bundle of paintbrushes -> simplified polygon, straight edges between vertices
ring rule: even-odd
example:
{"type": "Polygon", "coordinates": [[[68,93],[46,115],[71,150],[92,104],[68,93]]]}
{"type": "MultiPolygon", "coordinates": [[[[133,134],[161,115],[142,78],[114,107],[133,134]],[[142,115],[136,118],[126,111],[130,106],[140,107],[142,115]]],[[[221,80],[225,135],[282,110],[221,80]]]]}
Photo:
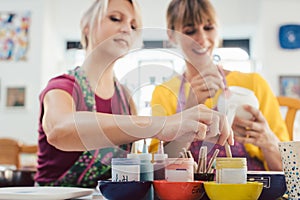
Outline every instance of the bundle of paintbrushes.
{"type": "MultiPolygon", "coordinates": [[[[214,152],[212,157],[211,158],[207,164],[207,146],[201,146],[199,153],[198,163],[194,162],[194,173],[196,174],[209,173],[213,173],[213,166],[215,162],[217,156],[219,152],[219,149],[216,149],[214,152]]],[[[184,158],[193,158],[191,151],[187,151],[184,147],[183,150],[183,152],[180,152],[181,157],[184,158]]]]}

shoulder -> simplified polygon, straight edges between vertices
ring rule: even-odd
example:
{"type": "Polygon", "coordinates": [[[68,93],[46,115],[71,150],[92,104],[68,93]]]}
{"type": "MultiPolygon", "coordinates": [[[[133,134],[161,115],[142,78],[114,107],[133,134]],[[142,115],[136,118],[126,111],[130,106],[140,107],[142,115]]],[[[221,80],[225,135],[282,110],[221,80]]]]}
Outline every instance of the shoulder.
{"type": "Polygon", "coordinates": [[[248,73],[236,71],[231,71],[228,75],[229,78],[240,79],[263,79],[263,77],[259,74],[255,72],[248,73]]]}
{"type": "Polygon", "coordinates": [[[233,71],[229,73],[227,77],[227,80],[230,85],[236,85],[245,87],[250,89],[253,88],[260,87],[260,89],[263,85],[264,87],[268,86],[268,84],[266,80],[258,73],[246,73],[235,71],[233,71]]]}
{"type": "Polygon", "coordinates": [[[43,99],[43,98],[46,94],[48,92],[51,90],[58,89],[66,91],[68,93],[72,96],[76,95],[77,96],[79,95],[79,91],[81,91],[80,87],[76,81],[75,80],[74,76],[72,76],[67,74],[63,74],[50,79],[46,86],[42,91],[40,95],[40,98],[43,99]]]}
{"type": "Polygon", "coordinates": [[[155,90],[156,92],[159,91],[165,92],[178,93],[178,92],[180,85],[181,81],[178,76],[176,76],[167,81],[161,84],[156,86],[155,90]]]}
{"type": "Polygon", "coordinates": [[[77,84],[74,77],[70,75],[66,74],[62,74],[62,75],[57,76],[49,80],[49,81],[44,90],[58,89],[62,89],[68,91],[73,89],[77,84]]]}

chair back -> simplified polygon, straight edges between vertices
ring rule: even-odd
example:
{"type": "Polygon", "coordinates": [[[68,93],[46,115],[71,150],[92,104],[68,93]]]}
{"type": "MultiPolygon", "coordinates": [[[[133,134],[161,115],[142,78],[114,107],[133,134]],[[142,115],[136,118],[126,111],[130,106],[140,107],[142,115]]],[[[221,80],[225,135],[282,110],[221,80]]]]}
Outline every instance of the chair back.
{"type": "Polygon", "coordinates": [[[20,147],[18,141],[8,138],[0,138],[0,164],[11,165],[15,165],[17,169],[20,167],[20,147]]]}
{"type": "Polygon", "coordinates": [[[287,112],[285,118],[285,120],[290,137],[290,138],[292,141],[294,137],[293,136],[294,124],[296,116],[297,111],[300,109],[300,99],[296,98],[289,97],[283,96],[278,96],[277,99],[281,107],[287,107],[287,112]]]}

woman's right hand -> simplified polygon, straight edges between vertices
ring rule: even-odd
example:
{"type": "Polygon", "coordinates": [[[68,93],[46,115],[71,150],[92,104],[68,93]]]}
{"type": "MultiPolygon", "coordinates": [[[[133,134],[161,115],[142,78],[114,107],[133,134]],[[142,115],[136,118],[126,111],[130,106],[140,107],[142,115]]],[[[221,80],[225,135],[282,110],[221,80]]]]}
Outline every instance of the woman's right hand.
{"type": "Polygon", "coordinates": [[[157,139],[165,141],[171,141],[176,139],[182,136],[186,136],[186,139],[191,142],[195,140],[199,140],[203,141],[204,139],[218,136],[217,143],[223,145],[224,145],[227,140],[230,145],[234,145],[233,133],[227,121],[226,116],[218,112],[208,108],[204,105],[198,105],[184,111],[167,117],[166,121],[161,131],[156,137],[157,139]]]}
{"type": "Polygon", "coordinates": [[[198,104],[202,104],[209,98],[211,98],[215,96],[216,92],[220,89],[224,89],[225,87],[223,80],[222,74],[220,74],[220,73],[217,66],[213,66],[203,70],[195,76],[191,78],[190,83],[190,90],[189,95],[187,99],[186,106],[186,108],[189,108],[193,106],[198,104]]]}

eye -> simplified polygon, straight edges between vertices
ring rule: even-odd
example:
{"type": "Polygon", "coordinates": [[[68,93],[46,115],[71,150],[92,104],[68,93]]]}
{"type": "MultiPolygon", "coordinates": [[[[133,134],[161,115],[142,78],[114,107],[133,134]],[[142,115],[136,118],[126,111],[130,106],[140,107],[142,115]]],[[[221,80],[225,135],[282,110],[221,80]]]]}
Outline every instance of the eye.
{"type": "Polygon", "coordinates": [[[109,17],[111,21],[116,22],[120,22],[121,20],[121,18],[116,16],[111,16],[109,17]]]}
{"type": "Polygon", "coordinates": [[[198,31],[194,28],[187,28],[183,30],[183,33],[187,35],[192,35],[196,33],[198,31]]]}
{"type": "Polygon", "coordinates": [[[214,28],[214,26],[210,24],[209,25],[205,25],[203,29],[207,31],[213,30],[214,28]]]}

